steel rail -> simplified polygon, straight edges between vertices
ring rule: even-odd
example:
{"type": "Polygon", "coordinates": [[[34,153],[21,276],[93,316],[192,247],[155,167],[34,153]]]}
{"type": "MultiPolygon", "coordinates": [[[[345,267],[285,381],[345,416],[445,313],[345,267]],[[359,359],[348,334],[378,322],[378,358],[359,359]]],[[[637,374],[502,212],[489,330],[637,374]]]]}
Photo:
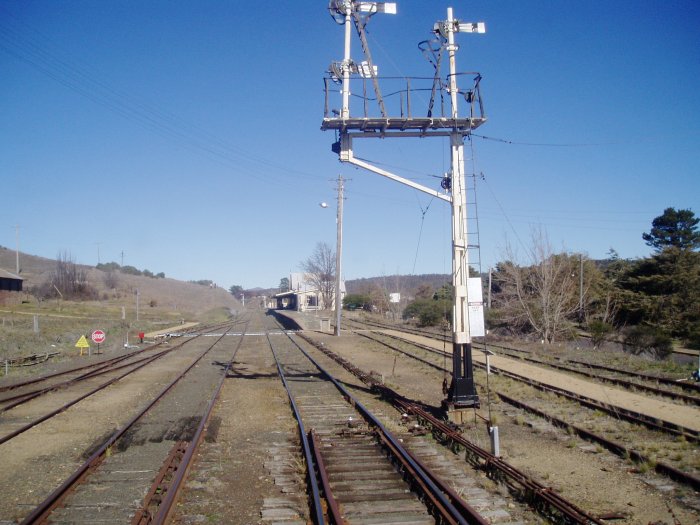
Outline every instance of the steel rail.
{"type": "MultiPolygon", "coordinates": [[[[512,379],[526,383],[535,388],[553,393],[574,401],[584,406],[603,411],[617,418],[623,419],[659,431],[682,437],[690,441],[697,442],[700,438],[700,433],[692,429],[666,421],[658,422],[658,419],[639,412],[607,404],[582,395],[573,393],[565,389],[546,384],[516,373],[503,370],[492,364],[490,366],[491,371],[512,379]]],[[[443,356],[443,352],[425,345],[388,334],[380,334],[386,337],[398,340],[436,354],[443,356]]],[[[486,365],[475,361],[473,366],[485,369],[486,365]]]]}
{"type": "MultiPolygon", "coordinates": [[[[470,523],[473,523],[477,525],[488,525],[490,522],[486,520],[460,496],[449,486],[441,482],[440,478],[430,469],[423,464],[423,468],[427,475],[436,483],[441,483],[441,488],[454,506],[459,510],[462,515],[471,517],[470,523]]],[[[409,450],[407,450],[408,454],[416,461],[420,460],[409,450]]]]}
{"type": "MultiPolygon", "coordinates": [[[[675,387],[683,390],[695,392],[700,392],[700,384],[689,382],[682,382],[681,379],[675,379],[618,368],[605,365],[595,364],[577,360],[568,360],[568,362],[592,368],[618,373],[640,379],[653,381],[675,387]]],[[[352,319],[346,319],[346,322],[350,321],[360,325],[365,325],[374,326],[378,328],[396,330],[432,338],[442,341],[449,341],[449,338],[433,332],[405,327],[399,327],[366,320],[360,321],[352,319]]],[[[488,343],[488,347],[501,349],[518,353],[533,354],[533,351],[497,343],[488,343]]],[[[477,347],[485,347],[485,343],[473,343],[477,347]]]]}
{"type": "MultiPolygon", "coordinates": [[[[572,430],[584,439],[600,444],[608,450],[624,458],[629,457],[640,463],[648,463],[652,460],[639,452],[575,425],[570,424],[559,418],[498,391],[493,392],[505,402],[534,414],[547,420],[560,427],[572,430]]],[[[655,472],[665,475],[678,482],[688,485],[696,490],[700,490],[700,478],[663,462],[655,461],[655,472]]],[[[359,335],[384,345],[393,350],[409,357],[437,370],[449,373],[448,369],[405,351],[378,339],[365,334],[358,334],[359,335]]]]}
{"type": "MultiPolygon", "coordinates": [[[[193,458],[204,436],[206,426],[210,419],[219,396],[232,365],[245,337],[241,336],[235,349],[223,372],[220,380],[206,408],[195,433],[186,450],[171,482],[168,486],[165,497],[159,505],[157,513],[151,522],[157,525],[161,525],[167,522],[172,513],[180,491],[182,487],[193,458]]],[[[226,334],[226,331],[222,336],[217,339],[214,345],[220,341],[226,334]]],[[[247,330],[247,323],[243,330],[244,334],[247,330]]]]}
{"type": "MultiPolygon", "coordinates": [[[[700,405],[700,397],[671,391],[653,386],[638,383],[625,379],[606,376],[601,375],[578,368],[568,366],[564,364],[542,360],[531,357],[509,354],[505,354],[510,357],[540,365],[577,374],[603,382],[607,382],[633,390],[639,390],[651,393],[660,396],[682,401],[691,404],[700,405]]],[[[632,377],[643,377],[638,374],[634,374],[618,369],[617,372],[626,374],[632,377]]],[[[669,380],[671,382],[663,384],[672,384],[679,388],[680,383],[669,380]]],[[[584,366],[588,366],[586,363],[579,361],[570,361],[584,366]]],[[[655,376],[645,376],[656,381],[662,379],[655,376]]],[[[495,345],[489,345],[493,348],[506,348],[495,345]]],[[[486,345],[480,344],[474,346],[486,348],[486,345]]]]}
{"type": "MultiPolygon", "coordinates": [[[[294,340],[290,334],[286,334],[290,340],[318,369],[322,374],[326,376],[371,426],[378,430],[382,440],[388,448],[393,451],[393,457],[399,461],[407,471],[413,473],[412,480],[422,491],[424,495],[429,501],[428,506],[439,513],[439,518],[447,523],[474,524],[482,523],[477,520],[482,518],[477,514],[473,516],[465,516],[453,505],[441,487],[445,485],[441,482],[434,482],[426,473],[421,463],[414,459],[386,427],[355,397],[351,394],[349,390],[312,357],[294,340]]],[[[299,332],[299,337],[316,348],[320,347],[299,332]]]]}
{"type": "Polygon", "coordinates": [[[434,479],[428,475],[422,463],[404,448],[399,446],[398,442],[382,431],[378,434],[381,442],[386,450],[399,461],[404,472],[408,474],[411,484],[417,487],[427,498],[428,507],[446,523],[453,525],[465,523],[472,523],[481,525],[487,523],[477,514],[478,522],[473,521],[460,513],[449,498],[438,498],[435,489],[439,490],[444,494],[442,490],[443,483],[438,479],[434,479]],[[447,501],[451,507],[442,504],[447,501]]]}
{"type": "Polygon", "coordinates": [[[543,485],[498,457],[470,442],[456,430],[444,422],[439,420],[415,404],[397,398],[396,403],[403,411],[414,414],[431,425],[434,433],[438,433],[445,439],[453,442],[466,449],[471,457],[473,462],[483,468],[497,479],[502,475],[506,477],[509,482],[517,485],[525,494],[526,499],[539,500],[535,504],[535,508],[544,503],[549,509],[548,516],[553,519],[564,518],[566,523],[603,525],[604,521],[592,516],[571,502],[564,498],[552,489],[543,485]]]}
{"type": "MultiPolygon", "coordinates": [[[[92,389],[86,393],[79,396],[57,408],[30,422],[4,436],[0,437],[0,445],[12,439],[38,425],[60,414],[81,401],[108,387],[144,367],[163,356],[166,352],[161,353],[150,357],[130,370],[103,383],[92,389]]],[[[169,350],[173,350],[187,343],[187,341],[185,341],[169,350]]]]}
{"type": "Polygon", "coordinates": [[[131,525],[146,525],[150,523],[152,517],[150,509],[153,505],[158,506],[162,501],[162,494],[167,490],[168,480],[179,467],[188,444],[186,441],[178,441],[171,449],[166,459],[161,467],[144,499],[143,507],[137,511],[131,521],[131,525]]]}
{"type": "Polygon", "coordinates": [[[21,525],[28,525],[42,523],[46,521],[54,509],[60,506],[69,493],[103,462],[107,451],[120,438],[171,390],[190,370],[196,366],[223,337],[222,335],[165,387],[135,415],[116,431],[80,466],[58,487],[53,491],[27,516],[21,521],[21,525]]]}
{"type": "Polygon", "coordinates": [[[320,498],[320,494],[317,480],[313,474],[314,470],[314,460],[307,434],[302,420],[301,415],[288,383],[280,362],[269,335],[269,331],[265,333],[277,367],[278,374],[287,393],[288,399],[296,420],[298,424],[298,428],[303,451],[307,466],[307,479],[311,488],[311,501],[314,518],[315,525],[324,525],[326,522],[320,498]]]}
{"type": "MultiPolygon", "coordinates": [[[[10,401],[15,401],[1,408],[0,409],[0,414],[43,395],[72,385],[82,381],[103,375],[136,365],[145,361],[151,361],[159,358],[181,347],[186,342],[183,342],[150,356],[141,356],[136,352],[110,360],[108,363],[74,378],[63,381],[50,386],[33,391],[20,394],[0,400],[0,404],[10,401]],[[114,367],[121,362],[136,357],[134,361],[114,367]]],[[[143,350],[143,352],[154,349],[166,342],[162,341],[143,350]]],[[[208,331],[212,331],[221,328],[217,325],[208,331]]],[[[209,333],[206,330],[202,333],[209,333]]],[[[193,337],[199,337],[199,334],[193,337]]]]}
{"type": "Polygon", "coordinates": [[[127,368],[163,355],[175,349],[176,348],[170,348],[154,356],[141,357],[129,363],[117,366],[113,366],[121,362],[126,359],[134,357],[132,354],[128,357],[82,375],[41,389],[0,400],[0,403],[11,401],[11,403],[0,408],[0,413],[6,412],[14,408],[43,395],[60,389],[65,388],[84,380],[96,377],[127,368]]]}
{"type": "Polygon", "coordinates": [[[602,521],[590,515],[549,488],[545,487],[538,482],[524,474],[508,463],[470,442],[458,432],[408,401],[402,399],[400,395],[382,384],[324,346],[319,345],[300,333],[300,337],[348,370],[370,387],[384,394],[386,398],[391,400],[402,412],[420,410],[421,416],[423,412],[434,428],[465,448],[484,461],[482,467],[492,474],[497,472],[496,480],[500,474],[502,479],[510,483],[514,483],[522,489],[527,499],[531,500],[534,508],[542,513],[544,509],[550,509],[549,512],[561,513],[568,523],[587,525],[591,524],[602,525],[602,521]]]}
{"type": "MultiPolygon", "coordinates": [[[[512,372],[503,370],[491,365],[491,371],[528,384],[540,390],[547,391],[574,401],[586,407],[603,411],[617,418],[624,419],[634,423],[642,425],[652,429],[685,438],[689,441],[696,442],[700,439],[700,432],[674,423],[661,420],[633,410],[626,409],[598,401],[583,395],[574,393],[562,388],[554,387],[512,372]]],[[[485,365],[478,364],[482,369],[485,365]]]]}
{"type": "Polygon", "coordinates": [[[648,374],[636,372],[632,372],[622,369],[605,365],[596,364],[575,360],[570,360],[569,362],[582,365],[591,368],[630,375],[651,381],[655,381],[659,383],[677,387],[681,389],[696,392],[700,392],[700,384],[696,383],[681,382],[679,379],[674,379],[648,374]]]}
{"type": "MultiPolygon", "coordinates": [[[[0,392],[8,391],[27,386],[51,379],[83,370],[93,368],[99,368],[104,366],[108,366],[115,362],[119,362],[122,360],[127,359],[137,354],[138,350],[126,355],[120,356],[96,363],[89,364],[63,371],[50,374],[29,380],[9,385],[0,386],[0,392]]],[[[164,342],[160,342],[138,351],[145,351],[160,345],[164,342]]],[[[1,403],[14,398],[7,398],[0,400],[1,403]]]]}
{"type": "MultiPolygon", "coordinates": [[[[549,421],[553,424],[557,426],[574,432],[581,437],[590,441],[598,443],[606,448],[622,457],[628,457],[638,463],[650,463],[651,459],[635,450],[620,444],[589,431],[576,425],[569,423],[562,419],[547,413],[522,401],[518,400],[500,392],[495,392],[499,397],[510,405],[515,406],[549,421]]],[[[663,474],[677,481],[690,486],[695,490],[700,490],[700,478],[657,460],[656,460],[654,468],[658,473],[663,474]]]]}
{"type": "MultiPolygon", "coordinates": [[[[142,349],[137,350],[124,355],[119,356],[95,363],[88,364],[67,370],[53,373],[29,380],[2,386],[0,386],[0,392],[8,391],[51,379],[83,370],[94,368],[98,370],[104,367],[129,358],[144,352],[152,350],[164,344],[167,340],[163,340],[147,346],[142,349]]],[[[220,328],[221,322],[203,327],[206,330],[220,328]]],[[[194,331],[193,327],[184,331],[185,335],[194,331]]],[[[5,402],[14,398],[4,398],[0,402],[5,402]]]]}
{"type": "Polygon", "coordinates": [[[315,463],[318,469],[318,475],[320,479],[323,490],[332,522],[338,525],[346,525],[347,521],[343,516],[338,503],[334,496],[331,488],[327,470],[323,459],[320,452],[320,443],[317,435],[313,427],[309,432],[309,437],[312,448],[313,455],[315,463]]]}

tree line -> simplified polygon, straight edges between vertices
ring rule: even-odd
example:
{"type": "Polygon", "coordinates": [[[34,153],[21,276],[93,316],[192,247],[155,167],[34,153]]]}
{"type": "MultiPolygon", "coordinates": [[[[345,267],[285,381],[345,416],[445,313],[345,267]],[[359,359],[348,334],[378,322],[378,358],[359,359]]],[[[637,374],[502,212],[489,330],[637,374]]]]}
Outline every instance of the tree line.
{"type": "MultiPolygon", "coordinates": [[[[700,349],[700,243],[699,220],[690,209],[668,208],[653,220],[650,231],[642,234],[643,239],[653,252],[650,256],[637,259],[622,259],[612,248],[606,260],[592,260],[580,253],[553,252],[545,231],[534,230],[523,258],[507,247],[504,259],[493,269],[490,280],[484,275],[484,297],[489,299],[490,307],[485,313],[488,330],[511,335],[530,336],[548,343],[574,338],[582,330],[588,333],[595,346],[610,338],[620,342],[632,353],[646,352],[661,358],[669,354],[673,339],[686,347],[700,349]]],[[[414,319],[421,325],[450,324],[452,293],[450,283],[436,289],[425,284],[414,290],[412,300],[402,311],[403,319],[414,319]]],[[[349,294],[343,302],[346,307],[378,311],[387,310],[387,292],[376,286],[365,293],[349,294]]]]}

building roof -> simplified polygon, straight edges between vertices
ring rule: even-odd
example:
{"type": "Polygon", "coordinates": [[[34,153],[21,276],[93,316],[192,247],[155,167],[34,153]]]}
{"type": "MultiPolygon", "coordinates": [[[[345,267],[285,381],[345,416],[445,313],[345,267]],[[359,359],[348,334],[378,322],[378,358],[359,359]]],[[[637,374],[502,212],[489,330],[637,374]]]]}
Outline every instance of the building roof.
{"type": "Polygon", "coordinates": [[[19,280],[24,280],[23,278],[19,276],[2,269],[0,269],[0,278],[12,279],[19,280]]]}

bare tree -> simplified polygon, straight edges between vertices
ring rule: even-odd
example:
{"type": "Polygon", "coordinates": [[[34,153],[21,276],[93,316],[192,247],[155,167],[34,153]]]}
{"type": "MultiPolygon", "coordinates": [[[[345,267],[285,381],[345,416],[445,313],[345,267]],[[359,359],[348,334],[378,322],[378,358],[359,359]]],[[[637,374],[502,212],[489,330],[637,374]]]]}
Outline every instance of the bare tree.
{"type": "Polygon", "coordinates": [[[107,288],[112,290],[116,289],[119,283],[119,277],[115,271],[110,270],[110,271],[105,272],[104,279],[104,283],[107,288]]]}
{"type": "Polygon", "coordinates": [[[300,266],[306,275],[306,280],[312,284],[318,291],[321,295],[324,308],[329,309],[333,303],[335,283],[335,254],[329,246],[324,242],[318,242],[313,252],[306,260],[302,261],[300,266]]]}
{"type": "Polygon", "coordinates": [[[69,252],[62,252],[57,256],[55,268],[51,273],[46,284],[50,293],[52,288],[58,291],[66,298],[93,298],[97,295],[95,289],[88,283],[86,269],[78,267],[69,252]]]}
{"type": "Polygon", "coordinates": [[[541,230],[533,230],[529,252],[530,266],[520,266],[510,245],[506,248],[507,262],[499,264],[496,278],[502,291],[500,302],[503,309],[504,319],[521,328],[529,325],[544,341],[550,343],[565,333],[571,327],[567,319],[579,309],[579,289],[577,276],[578,257],[564,253],[553,254],[547,235],[541,230]]]}

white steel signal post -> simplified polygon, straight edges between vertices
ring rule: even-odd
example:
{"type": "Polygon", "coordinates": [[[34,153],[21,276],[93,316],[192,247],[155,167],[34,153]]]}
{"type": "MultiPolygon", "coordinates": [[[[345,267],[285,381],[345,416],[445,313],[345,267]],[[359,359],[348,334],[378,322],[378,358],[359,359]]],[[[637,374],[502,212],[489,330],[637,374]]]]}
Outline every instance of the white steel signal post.
{"type": "Polygon", "coordinates": [[[336,23],[345,26],[345,47],[343,61],[331,63],[325,83],[325,108],[322,130],[335,130],[338,139],[333,148],[340,160],[386,177],[450,203],[452,211],[452,279],[454,298],[452,317],[453,363],[452,380],[447,391],[446,407],[451,411],[479,406],[479,398],[474,385],[471,348],[473,336],[484,334],[474,332],[472,325],[483,327],[483,310],[473,310],[482,317],[479,323],[470,323],[469,252],[470,246],[468,241],[464,146],[464,138],[486,121],[479,88],[481,77],[478,73],[461,73],[457,71],[455,32],[485,33],[484,23],[464,23],[454,19],[452,8],[447,9],[447,19],[434,24],[434,38],[418,45],[435,69],[434,78],[381,78],[373,61],[364,29],[375,13],[396,14],[396,4],[343,0],[331,0],[328,8],[336,23]],[[444,191],[429,188],[354,157],[353,140],[372,138],[424,138],[428,137],[449,138],[451,149],[451,171],[446,175],[442,185],[444,191]],[[411,98],[416,91],[431,92],[429,106],[417,114],[411,98]],[[357,62],[352,60],[351,45],[353,26],[361,42],[364,60],[357,62]],[[341,106],[339,110],[329,108],[329,94],[337,92],[336,84],[341,84],[340,92],[341,106]],[[353,116],[350,106],[350,94],[363,100],[362,114],[353,116]],[[440,77],[440,64],[446,51],[450,71],[446,78],[440,77]],[[472,78],[471,86],[465,89],[458,87],[458,79],[472,78]],[[380,88],[387,83],[392,94],[385,99],[380,88]],[[466,103],[464,115],[459,115],[458,104],[461,97],[466,103]],[[368,88],[374,92],[368,95],[368,88]]]}

